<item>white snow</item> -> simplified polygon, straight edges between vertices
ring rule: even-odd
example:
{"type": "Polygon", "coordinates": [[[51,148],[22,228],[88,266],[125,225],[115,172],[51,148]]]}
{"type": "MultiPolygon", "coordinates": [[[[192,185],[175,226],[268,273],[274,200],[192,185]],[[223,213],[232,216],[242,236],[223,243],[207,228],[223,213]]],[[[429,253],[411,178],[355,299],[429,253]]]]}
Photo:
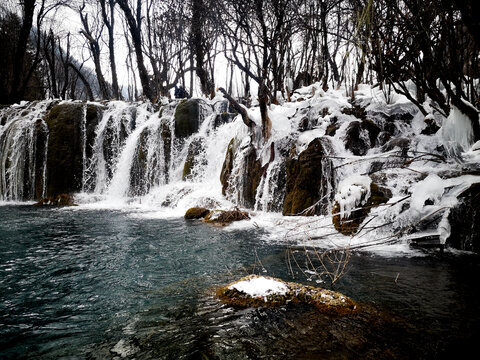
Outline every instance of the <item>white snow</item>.
{"type": "Polygon", "coordinates": [[[285,283],[272,279],[261,276],[246,280],[243,280],[229,286],[229,289],[235,289],[240,292],[242,292],[252,297],[265,297],[271,295],[282,295],[286,294],[289,290],[285,283]]]}
{"type": "Polygon", "coordinates": [[[370,193],[370,187],[371,181],[370,177],[362,175],[353,175],[339,182],[337,193],[335,196],[335,200],[339,203],[341,216],[343,218],[348,218],[350,215],[352,210],[364,204],[368,200],[370,193]]]}
{"type": "Polygon", "coordinates": [[[436,174],[429,174],[424,180],[419,182],[412,187],[412,195],[410,204],[411,208],[417,211],[421,211],[423,209],[425,201],[430,199],[435,203],[439,202],[444,192],[445,185],[443,180],[436,174]]]}

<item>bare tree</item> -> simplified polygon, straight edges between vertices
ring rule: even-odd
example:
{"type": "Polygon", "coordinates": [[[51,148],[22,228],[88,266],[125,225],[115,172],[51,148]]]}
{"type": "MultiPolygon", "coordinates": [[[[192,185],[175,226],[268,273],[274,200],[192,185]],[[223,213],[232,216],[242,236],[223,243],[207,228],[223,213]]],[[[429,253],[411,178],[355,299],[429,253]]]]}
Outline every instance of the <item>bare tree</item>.
{"type": "Polygon", "coordinates": [[[130,32],[132,43],[135,51],[139,76],[143,91],[144,96],[152,102],[154,99],[154,94],[151,87],[150,80],[147,69],[145,65],[142,46],[142,33],[141,26],[143,17],[142,16],[142,0],[137,0],[136,10],[134,15],[134,9],[132,8],[127,0],[117,0],[117,4],[119,5],[125,16],[130,32]]]}

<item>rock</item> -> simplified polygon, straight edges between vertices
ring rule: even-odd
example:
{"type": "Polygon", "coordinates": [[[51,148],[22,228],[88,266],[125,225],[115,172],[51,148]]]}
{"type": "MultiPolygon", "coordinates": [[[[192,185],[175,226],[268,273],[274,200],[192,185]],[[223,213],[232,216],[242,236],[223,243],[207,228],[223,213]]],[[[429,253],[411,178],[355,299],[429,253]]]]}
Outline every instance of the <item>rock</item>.
{"type": "Polygon", "coordinates": [[[243,183],[242,184],[242,191],[243,197],[242,201],[244,206],[248,208],[253,208],[255,204],[256,195],[257,189],[263,175],[263,169],[261,165],[261,161],[257,158],[257,154],[255,149],[253,145],[250,145],[245,158],[243,173],[245,174],[243,183]]]}
{"type": "Polygon", "coordinates": [[[88,159],[92,157],[92,148],[95,138],[95,129],[102,115],[102,106],[94,104],[74,103],[65,103],[52,106],[45,118],[48,128],[47,176],[46,193],[47,197],[53,198],[62,193],[73,193],[82,190],[83,162],[83,129],[85,129],[85,144],[86,142],[85,154],[88,159]]]}
{"type": "MultiPolygon", "coordinates": [[[[47,154],[46,152],[48,144],[48,130],[47,126],[45,122],[41,120],[37,120],[35,124],[34,134],[35,148],[35,175],[34,194],[29,195],[28,198],[38,200],[43,196],[44,185],[44,170],[45,158],[47,154]]],[[[29,187],[24,187],[24,189],[29,189],[29,187]]]]}
{"type": "Polygon", "coordinates": [[[184,216],[185,219],[197,219],[204,218],[208,213],[209,215],[210,210],[206,208],[200,207],[194,207],[189,209],[188,209],[184,216]]]}
{"type": "MultiPolygon", "coordinates": [[[[171,129],[169,125],[166,121],[162,119],[161,128],[161,136],[163,143],[164,148],[165,168],[168,169],[170,165],[171,158],[172,138],[172,133],[171,129]]],[[[168,172],[166,172],[166,176],[168,176],[168,172]]],[[[168,177],[166,180],[168,181],[168,177]]]]}
{"type": "Polygon", "coordinates": [[[228,183],[232,172],[234,159],[235,150],[236,150],[235,138],[232,138],[228,145],[225,157],[220,175],[220,181],[222,185],[222,194],[225,196],[229,184],[228,183]]]}
{"type": "Polygon", "coordinates": [[[82,188],[83,156],[82,136],[83,108],[84,105],[80,103],[66,103],[53,106],[46,116],[46,122],[49,129],[47,161],[47,180],[46,195],[50,198],[55,198],[58,194],[79,192],[82,188]]]}
{"type": "Polygon", "coordinates": [[[361,106],[356,104],[352,104],[352,107],[349,107],[343,108],[341,112],[344,114],[353,116],[357,118],[357,119],[364,120],[367,118],[367,114],[365,108],[361,107],[361,106]]]}
{"type": "Polygon", "coordinates": [[[237,115],[238,114],[233,113],[223,112],[221,114],[217,114],[215,117],[214,122],[214,128],[218,128],[220,126],[233,121],[237,115]]]}
{"type": "Polygon", "coordinates": [[[182,180],[185,181],[195,177],[195,170],[196,166],[201,165],[206,165],[206,159],[202,156],[201,156],[204,151],[205,147],[205,141],[202,137],[198,137],[193,139],[189,146],[187,156],[184,165],[182,177],[182,180]]]}
{"type": "Polygon", "coordinates": [[[140,133],[135,152],[132,165],[130,172],[130,189],[129,196],[138,196],[145,195],[150,187],[146,178],[147,165],[148,147],[148,138],[150,135],[150,128],[146,128],[140,133]]]}
{"type": "Polygon", "coordinates": [[[347,128],[345,138],[345,148],[351,151],[354,155],[361,156],[365,155],[369,149],[375,146],[377,137],[380,132],[380,128],[371,120],[365,120],[361,121],[355,121],[351,122],[347,128]]]}
{"type": "Polygon", "coordinates": [[[217,290],[217,297],[226,304],[238,307],[276,307],[289,304],[307,304],[315,307],[322,312],[334,315],[341,315],[354,313],[357,308],[356,302],[341,293],[291,282],[286,282],[280,279],[270,277],[254,275],[250,275],[217,290]],[[257,290],[252,292],[249,287],[257,290]],[[261,295],[259,290],[264,290],[261,295]]]}
{"type": "Polygon", "coordinates": [[[190,136],[198,131],[199,127],[203,120],[202,107],[205,102],[201,99],[192,98],[187,100],[181,101],[176,108],[174,117],[175,121],[175,137],[181,139],[186,138],[190,136]]]}
{"type": "Polygon", "coordinates": [[[352,211],[349,216],[337,214],[341,211],[339,203],[335,201],[332,211],[332,222],[336,230],[343,234],[348,236],[353,235],[356,233],[360,225],[368,215],[371,209],[383,203],[386,203],[392,196],[391,191],[387,188],[382,187],[372,182],[370,185],[370,197],[367,199],[361,199],[359,203],[355,206],[357,209],[352,211]],[[363,206],[359,205],[364,202],[363,206]]]}
{"type": "Polygon", "coordinates": [[[421,132],[421,134],[426,135],[433,135],[437,133],[440,128],[433,117],[429,117],[427,116],[424,121],[426,125],[424,129],[421,132]]]}
{"type": "Polygon", "coordinates": [[[325,134],[327,136],[334,137],[339,127],[338,123],[336,118],[335,117],[331,124],[328,125],[326,129],[325,134]]]}
{"type": "Polygon", "coordinates": [[[403,158],[404,157],[406,157],[409,149],[410,143],[410,139],[402,137],[398,137],[390,140],[386,144],[382,146],[382,152],[387,152],[392,150],[396,148],[398,148],[401,150],[403,158]]]}
{"type": "Polygon", "coordinates": [[[60,194],[54,198],[44,198],[35,204],[35,206],[76,206],[74,202],[74,196],[71,194],[60,194]]]}
{"type": "Polygon", "coordinates": [[[448,218],[451,228],[450,235],[446,240],[446,245],[461,250],[472,251],[480,254],[480,210],[478,206],[480,199],[480,183],[476,183],[459,195],[459,204],[451,209],[448,218]]]}
{"type": "Polygon", "coordinates": [[[333,191],[331,191],[334,173],[333,175],[332,161],[325,157],[332,152],[330,142],[328,138],[315,138],[308,146],[298,157],[298,159],[290,158],[286,160],[286,192],[283,210],[283,215],[313,215],[326,214],[328,210],[328,205],[333,197],[333,191]],[[317,204],[322,198],[324,199],[317,204]]]}
{"type": "Polygon", "coordinates": [[[246,212],[242,211],[238,209],[232,210],[213,210],[208,212],[203,221],[213,224],[223,226],[230,224],[231,222],[243,220],[250,219],[250,215],[246,212]]]}

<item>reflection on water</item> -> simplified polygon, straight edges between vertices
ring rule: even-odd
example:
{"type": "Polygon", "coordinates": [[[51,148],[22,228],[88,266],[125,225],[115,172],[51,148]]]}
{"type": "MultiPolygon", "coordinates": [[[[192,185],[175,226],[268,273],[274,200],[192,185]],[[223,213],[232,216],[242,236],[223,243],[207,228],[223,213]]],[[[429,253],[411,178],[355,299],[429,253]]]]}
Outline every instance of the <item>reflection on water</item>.
{"type": "Polygon", "coordinates": [[[471,255],[453,255],[387,259],[364,254],[356,254],[350,259],[351,268],[335,289],[361,302],[361,311],[355,315],[336,318],[320,314],[308,307],[285,307],[277,309],[234,309],[221,304],[213,296],[215,287],[253,271],[257,256],[270,275],[292,280],[287,274],[284,247],[261,242],[258,230],[228,231],[181,219],[143,220],[120,211],[34,209],[27,206],[0,206],[0,358],[36,358],[101,359],[119,357],[145,359],[206,358],[210,359],[307,358],[435,358],[448,355],[457,356],[470,350],[480,332],[479,301],[474,294],[480,269],[478,257],[471,255]]]}

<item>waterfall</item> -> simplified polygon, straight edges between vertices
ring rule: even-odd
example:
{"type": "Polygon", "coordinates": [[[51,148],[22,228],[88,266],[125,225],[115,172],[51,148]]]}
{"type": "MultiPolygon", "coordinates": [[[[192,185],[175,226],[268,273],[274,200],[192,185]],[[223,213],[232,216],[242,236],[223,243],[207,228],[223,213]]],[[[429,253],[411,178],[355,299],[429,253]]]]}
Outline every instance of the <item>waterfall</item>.
{"type": "MultiPolygon", "coordinates": [[[[38,199],[46,196],[48,177],[54,176],[55,169],[47,169],[47,156],[56,156],[56,165],[61,166],[62,150],[54,143],[48,144],[49,124],[55,127],[57,141],[61,141],[64,132],[76,144],[68,158],[76,162],[72,176],[79,183],[74,188],[82,194],[79,201],[90,202],[105,199],[109,203],[138,198],[138,202],[181,209],[195,206],[216,207],[245,206],[244,193],[249,192],[248,173],[253,165],[259,183],[257,195],[248,201],[249,206],[266,211],[280,211],[283,199],[285,168],[281,156],[270,164],[264,176],[260,178],[261,165],[255,154],[255,145],[250,143],[247,129],[240,118],[227,113],[228,108],[226,100],[217,98],[212,101],[193,99],[197,107],[197,130],[181,136],[176,135],[176,102],[161,105],[160,110],[147,103],[131,103],[116,101],[104,103],[43,101],[14,106],[0,110],[1,125],[0,130],[0,199],[20,201],[38,199]],[[239,145],[234,158],[230,193],[223,197],[220,176],[227,148],[233,137],[239,145]],[[49,112],[53,108],[56,115],[50,120],[49,112]]],[[[55,196],[55,191],[48,186],[49,196],[55,196]]]]}
{"type": "Polygon", "coordinates": [[[6,200],[21,201],[34,199],[42,197],[45,193],[46,154],[48,139],[48,130],[44,118],[49,102],[43,101],[14,106],[0,110],[0,118],[2,122],[0,129],[0,200],[6,200]]]}

